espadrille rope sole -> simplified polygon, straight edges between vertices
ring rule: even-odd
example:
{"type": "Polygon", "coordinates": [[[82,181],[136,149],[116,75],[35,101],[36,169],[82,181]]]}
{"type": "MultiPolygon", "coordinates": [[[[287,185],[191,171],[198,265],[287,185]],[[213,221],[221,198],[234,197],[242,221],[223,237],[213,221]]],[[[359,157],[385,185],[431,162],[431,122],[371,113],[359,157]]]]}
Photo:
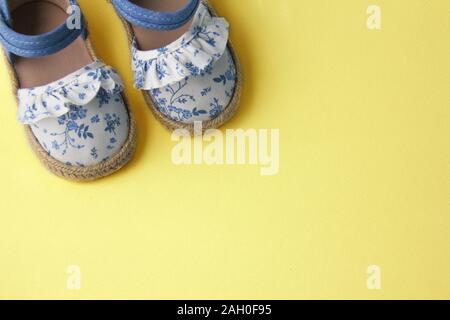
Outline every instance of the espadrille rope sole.
{"type": "MultiPolygon", "coordinates": [[[[109,175],[117,171],[129,162],[133,157],[136,147],[136,124],[128,103],[125,97],[123,97],[128,110],[129,118],[129,131],[127,139],[119,152],[109,159],[97,165],[81,167],[82,166],[71,166],[63,163],[51,157],[39,143],[28,125],[25,126],[25,132],[32,148],[40,160],[44,165],[50,171],[58,176],[71,180],[78,181],[92,181],[109,175]]],[[[16,98],[18,104],[17,95],[18,86],[19,81],[15,71],[12,66],[8,63],[5,55],[3,54],[4,60],[8,69],[12,84],[13,94],[16,98]]],[[[86,44],[89,52],[92,58],[96,59],[95,52],[89,39],[86,39],[86,44]]]]}
{"type": "MultiPolygon", "coordinates": [[[[236,85],[233,97],[229,104],[219,116],[211,120],[202,122],[202,130],[204,131],[209,129],[218,128],[225,124],[234,116],[238,109],[242,91],[243,77],[241,65],[231,41],[228,41],[228,48],[235,63],[236,69],[236,85]]],[[[158,121],[162,123],[167,128],[170,130],[183,129],[187,130],[192,134],[194,134],[194,124],[187,124],[180,122],[174,121],[159,111],[153,99],[148,91],[142,90],[142,94],[146,103],[158,121]]],[[[134,33],[132,27],[128,21],[126,21],[117,11],[117,13],[125,28],[127,36],[129,48],[131,50],[134,37],[134,33]]],[[[207,0],[201,0],[206,5],[213,16],[218,16],[215,10],[207,0]]],[[[106,1],[110,3],[110,0],[106,1]]]]}

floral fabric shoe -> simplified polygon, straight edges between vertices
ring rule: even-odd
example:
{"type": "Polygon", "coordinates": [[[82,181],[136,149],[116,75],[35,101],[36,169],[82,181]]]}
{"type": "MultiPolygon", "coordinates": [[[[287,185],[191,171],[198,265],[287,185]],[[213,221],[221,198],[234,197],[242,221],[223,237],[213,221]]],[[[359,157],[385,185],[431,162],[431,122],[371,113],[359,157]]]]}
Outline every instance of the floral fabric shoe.
{"type": "Polygon", "coordinates": [[[229,32],[229,23],[223,18],[218,18],[207,2],[198,0],[167,0],[163,1],[147,0],[111,0],[115,8],[127,28],[132,54],[132,66],[135,76],[135,87],[141,89],[149,106],[158,119],[170,129],[184,128],[192,131],[194,122],[202,121],[203,129],[219,127],[231,118],[237,110],[242,80],[239,62],[233,49],[228,40],[229,32]]]}
{"type": "MultiPolygon", "coordinates": [[[[135,150],[135,124],[122,92],[124,88],[119,76],[114,70],[97,59],[88,40],[86,26],[82,17],[80,28],[69,28],[69,22],[66,10],[69,5],[76,5],[76,0],[30,0],[26,1],[0,0],[1,17],[0,38],[5,51],[18,98],[18,119],[24,125],[31,144],[38,156],[53,173],[66,178],[77,180],[93,180],[110,174],[118,170],[130,160],[135,150]]],[[[76,13],[80,7],[72,7],[76,13]]]]}

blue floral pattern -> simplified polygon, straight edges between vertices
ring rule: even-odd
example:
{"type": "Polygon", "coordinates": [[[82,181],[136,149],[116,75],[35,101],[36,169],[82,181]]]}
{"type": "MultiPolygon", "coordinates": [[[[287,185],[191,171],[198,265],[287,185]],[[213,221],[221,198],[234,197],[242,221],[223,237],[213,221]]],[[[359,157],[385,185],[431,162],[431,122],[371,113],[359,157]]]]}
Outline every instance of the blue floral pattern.
{"type": "Polygon", "coordinates": [[[201,3],[189,31],[185,33],[182,37],[165,47],[149,51],[138,51],[136,40],[133,44],[133,69],[135,73],[135,86],[140,89],[146,90],[154,101],[157,109],[171,120],[184,123],[191,123],[195,121],[206,121],[218,117],[228,106],[234,94],[236,83],[236,66],[228,47],[228,31],[229,25],[224,18],[212,17],[206,5],[201,3]]]}
{"type": "Polygon", "coordinates": [[[19,121],[30,126],[36,138],[49,155],[63,163],[75,166],[85,166],[94,165],[106,160],[119,151],[128,136],[129,126],[129,119],[128,110],[122,97],[123,84],[120,78],[114,70],[98,60],[58,81],[45,86],[19,90],[19,121]]]}
{"type": "Polygon", "coordinates": [[[95,61],[89,65],[67,76],[63,79],[48,85],[34,88],[22,89],[18,90],[19,106],[18,117],[20,122],[24,124],[32,124],[49,117],[57,117],[65,114],[70,111],[69,105],[84,105],[90,103],[96,96],[99,107],[109,103],[110,97],[118,94],[123,91],[123,85],[119,76],[112,68],[105,65],[99,61],[95,61]]]}

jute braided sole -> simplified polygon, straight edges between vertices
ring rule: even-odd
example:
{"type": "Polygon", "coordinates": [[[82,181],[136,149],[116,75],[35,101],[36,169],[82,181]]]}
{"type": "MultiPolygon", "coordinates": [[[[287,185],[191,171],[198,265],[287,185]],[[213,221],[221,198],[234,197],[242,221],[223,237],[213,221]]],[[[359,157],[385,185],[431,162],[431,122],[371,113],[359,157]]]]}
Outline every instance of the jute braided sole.
{"type": "MultiPolygon", "coordinates": [[[[136,147],[136,127],[135,120],[125,96],[123,96],[129,117],[129,131],[127,139],[120,151],[108,160],[96,165],[83,167],[77,166],[71,166],[63,163],[50,156],[40,144],[37,140],[30,127],[26,124],[25,129],[26,135],[32,148],[40,160],[44,165],[50,171],[58,176],[75,181],[92,181],[109,175],[117,171],[129,162],[133,157],[136,147]]],[[[7,66],[12,84],[13,94],[16,98],[18,104],[17,94],[19,83],[15,70],[7,60],[6,56],[3,51],[3,58],[7,66]]],[[[93,59],[97,59],[90,40],[87,37],[86,43],[89,53],[93,59]]]]}
{"type": "MultiPolygon", "coordinates": [[[[234,116],[238,109],[242,91],[243,77],[241,65],[231,41],[229,41],[228,46],[236,67],[236,85],[233,97],[229,104],[218,117],[214,118],[214,119],[202,122],[202,130],[204,131],[209,129],[218,128],[225,124],[234,116]]],[[[149,91],[142,90],[141,91],[146,103],[158,121],[162,123],[167,128],[170,130],[183,129],[187,130],[192,134],[194,134],[194,124],[188,124],[175,121],[169,118],[161,112],[158,109],[154,100],[148,92],[149,91]]],[[[129,48],[131,52],[134,35],[131,25],[116,11],[125,28],[128,40],[129,48]]],[[[206,5],[213,16],[218,16],[211,4],[206,0],[201,1],[206,5]]]]}

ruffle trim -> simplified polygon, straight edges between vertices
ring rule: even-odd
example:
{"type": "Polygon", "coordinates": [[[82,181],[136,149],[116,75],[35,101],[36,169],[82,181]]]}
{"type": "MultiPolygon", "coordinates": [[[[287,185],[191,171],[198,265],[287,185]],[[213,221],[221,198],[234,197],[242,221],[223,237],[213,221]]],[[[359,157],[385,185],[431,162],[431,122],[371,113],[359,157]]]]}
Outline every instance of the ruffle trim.
{"type": "Polygon", "coordinates": [[[95,61],[87,66],[75,72],[60,80],[45,86],[25,89],[19,89],[18,94],[19,103],[18,118],[21,123],[26,124],[32,124],[46,118],[56,118],[68,113],[70,109],[70,105],[76,105],[81,106],[89,103],[102,91],[108,95],[113,95],[122,92],[124,88],[122,80],[119,76],[111,67],[106,65],[99,61],[95,61]]]}
{"type": "Polygon", "coordinates": [[[227,47],[229,32],[229,24],[224,18],[212,17],[204,4],[201,4],[191,27],[189,31],[180,38],[168,46],[159,49],[148,51],[139,51],[135,40],[133,44],[133,69],[135,73],[135,85],[138,89],[149,90],[160,88],[176,83],[189,76],[197,76],[206,73],[223,55],[227,47]]]}

